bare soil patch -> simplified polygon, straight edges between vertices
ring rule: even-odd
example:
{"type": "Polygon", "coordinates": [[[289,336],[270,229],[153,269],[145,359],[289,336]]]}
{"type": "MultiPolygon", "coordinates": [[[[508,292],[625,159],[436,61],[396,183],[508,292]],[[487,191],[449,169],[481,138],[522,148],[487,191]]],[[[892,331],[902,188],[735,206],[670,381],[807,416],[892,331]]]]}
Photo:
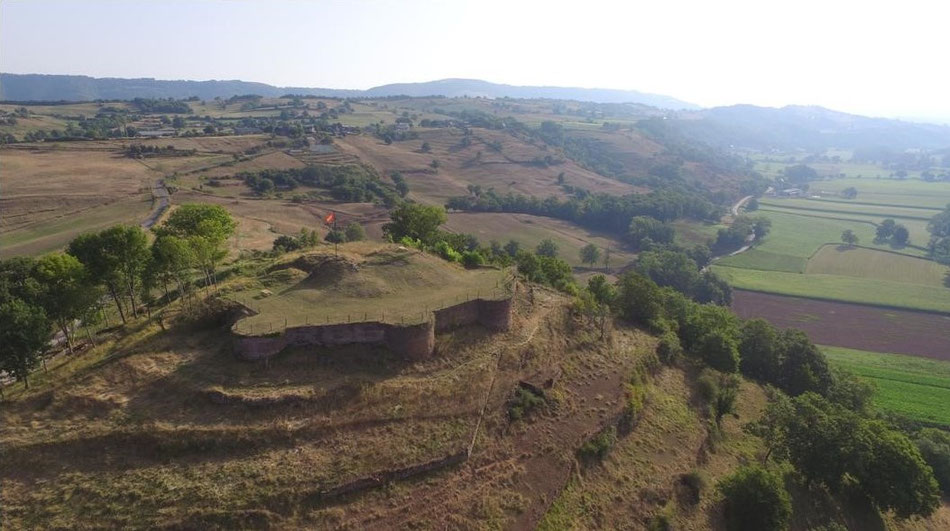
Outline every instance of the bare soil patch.
{"type": "Polygon", "coordinates": [[[777,326],[799,328],[806,332],[815,343],[879,352],[906,354],[950,361],[950,315],[890,309],[854,304],[831,302],[739,290],[734,290],[732,309],[742,318],[763,318],[777,326]]]}

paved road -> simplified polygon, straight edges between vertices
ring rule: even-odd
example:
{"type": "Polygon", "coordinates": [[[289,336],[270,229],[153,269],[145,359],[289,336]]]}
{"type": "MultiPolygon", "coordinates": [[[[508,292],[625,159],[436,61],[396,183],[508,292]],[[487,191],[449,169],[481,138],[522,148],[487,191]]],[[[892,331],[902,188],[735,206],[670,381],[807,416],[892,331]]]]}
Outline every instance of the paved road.
{"type": "Polygon", "coordinates": [[[142,228],[147,229],[151,228],[159,220],[162,215],[170,206],[170,196],[168,192],[163,179],[159,179],[153,186],[153,195],[157,202],[155,209],[150,214],[141,224],[142,228]]]}

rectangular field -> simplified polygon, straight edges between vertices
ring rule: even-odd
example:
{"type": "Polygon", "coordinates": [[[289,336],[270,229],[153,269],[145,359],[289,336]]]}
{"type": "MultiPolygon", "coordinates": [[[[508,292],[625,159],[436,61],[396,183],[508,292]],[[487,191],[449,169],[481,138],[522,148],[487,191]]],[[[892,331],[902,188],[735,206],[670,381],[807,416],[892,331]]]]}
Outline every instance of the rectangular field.
{"type": "Polygon", "coordinates": [[[766,271],[714,265],[712,270],[722,276],[734,287],[740,289],[827,300],[833,300],[871,305],[950,313],[950,289],[910,283],[836,275],[818,274],[803,274],[775,271],[766,271]]]}
{"type": "Polygon", "coordinates": [[[822,350],[832,364],[845,368],[874,385],[873,403],[881,409],[901,414],[916,420],[950,427],[950,362],[940,361],[902,355],[873,352],[821,345],[822,350]]]}
{"type": "Polygon", "coordinates": [[[732,309],[742,318],[752,318],[761,317],[782,328],[792,327],[804,330],[815,343],[878,352],[888,352],[950,361],[950,315],[919,312],[778,295],[740,290],[734,290],[732,309]]]}
{"type": "Polygon", "coordinates": [[[801,210],[807,212],[813,211],[840,214],[844,217],[854,214],[870,216],[882,219],[886,218],[905,219],[915,219],[927,221],[939,212],[939,208],[872,204],[865,202],[849,202],[834,200],[806,199],[760,199],[760,205],[790,209],[801,210]]]}
{"type": "Polygon", "coordinates": [[[827,181],[812,182],[808,192],[822,194],[836,194],[845,188],[854,187],[859,193],[854,201],[878,204],[943,209],[950,201],[950,183],[942,182],[927,182],[920,179],[908,179],[904,180],[890,179],[865,179],[846,178],[827,181]]]}
{"type": "Polygon", "coordinates": [[[927,285],[943,288],[950,272],[950,268],[933,261],[894,253],[874,250],[860,247],[852,248],[836,245],[826,245],[807,262],[805,271],[806,275],[826,274],[927,285]]]}

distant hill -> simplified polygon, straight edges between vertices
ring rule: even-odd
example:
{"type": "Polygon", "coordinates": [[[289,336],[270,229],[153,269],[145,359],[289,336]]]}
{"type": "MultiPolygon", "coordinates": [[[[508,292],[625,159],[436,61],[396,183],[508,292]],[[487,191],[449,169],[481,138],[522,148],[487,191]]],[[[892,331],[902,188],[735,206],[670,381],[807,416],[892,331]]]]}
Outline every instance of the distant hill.
{"type": "Polygon", "coordinates": [[[279,87],[267,84],[234,80],[220,81],[157,80],[150,78],[129,79],[123,78],[96,78],[85,76],[0,73],[0,100],[13,101],[76,101],[124,99],[139,97],[184,98],[195,96],[204,99],[249,94],[273,97],[289,94],[341,97],[432,96],[458,97],[463,96],[564,99],[605,103],[636,103],[670,109],[698,109],[698,106],[667,96],[622,90],[555,87],[514,86],[467,79],[449,79],[420,83],[408,83],[384,85],[365,90],[356,90],[298,87],[279,87]]]}
{"type": "Polygon", "coordinates": [[[722,147],[742,147],[760,150],[775,149],[786,151],[800,149],[815,151],[833,147],[849,149],[861,147],[887,146],[892,149],[940,149],[950,147],[950,126],[927,124],[880,118],[873,118],[844,113],[815,106],[788,106],[780,108],[759,107],[750,105],[736,105],[683,113],[668,122],[670,126],[686,137],[722,147]]]}

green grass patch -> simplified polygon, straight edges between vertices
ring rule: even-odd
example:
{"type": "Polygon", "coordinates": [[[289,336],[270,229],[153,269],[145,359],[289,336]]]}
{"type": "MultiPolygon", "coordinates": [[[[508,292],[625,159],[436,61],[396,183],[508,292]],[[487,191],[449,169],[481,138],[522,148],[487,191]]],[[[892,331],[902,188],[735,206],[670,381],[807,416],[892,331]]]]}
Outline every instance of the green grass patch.
{"type": "Polygon", "coordinates": [[[915,219],[927,221],[940,211],[936,209],[927,209],[888,205],[875,205],[868,203],[851,203],[835,201],[826,201],[811,199],[762,199],[759,203],[763,206],[770,206],[800,210],[832,213],[848,215],[856,214],[877,217],[881,219],[887,218],[904,219],[915,219]]]}
{"type": "Polygon", "coordinates": [[[804,273],[808,260],[804,257],[764,251],[758,248],[753,248],[746,252],[724,258],[717,263],[732,267],[771,271],[780,271],[796,273],[804,273]]]}
{"type": "Polygon", "coordinates": [[[881,409],[901,414],[920,421],[950,426],[950,362],[903,355],[871,352],[838,347],[820,346],[832,364],[842,367],[873,383],[875,387],[874,404],[881,409]]]}
{"type": "Polygon", "coordinates": [[[713,270],[724,278],[734,287],[741,289],[826,300],[860,303],[864,304],[950,313],[950,289],[900,282],[835,275],[817,274],[800,274],[777,271],[766,271],[714,265],[713,270]]]}
{"type": "Polygon", "coordinates": [[[932,261],[889,252],[880,251],[858,247],[849,249],[838,245],[827,245],[808,261],[805,274],[828,274],[926,285],[942,287],[950,268],[932,261]]]}

